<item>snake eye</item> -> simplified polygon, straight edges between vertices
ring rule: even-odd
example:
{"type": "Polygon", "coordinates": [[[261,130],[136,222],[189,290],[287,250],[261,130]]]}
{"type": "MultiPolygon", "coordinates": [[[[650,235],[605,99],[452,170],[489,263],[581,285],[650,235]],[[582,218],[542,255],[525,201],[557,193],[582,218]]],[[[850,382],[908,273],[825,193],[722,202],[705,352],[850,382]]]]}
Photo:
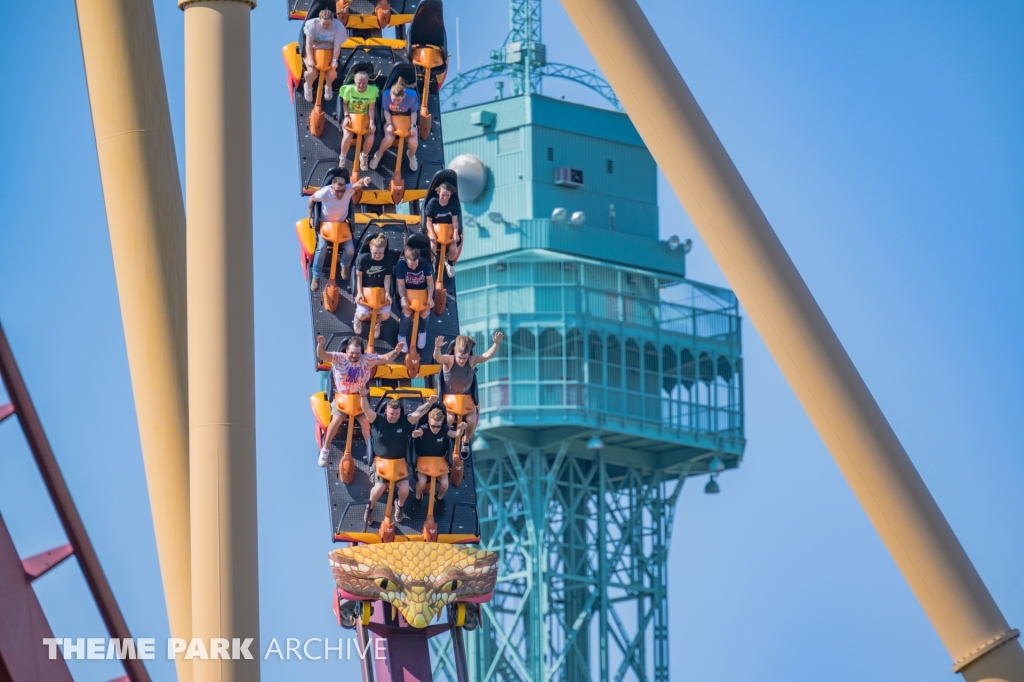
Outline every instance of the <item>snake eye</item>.
{"type": "Polygon", "coordinates": [[[391,587],[397,586],[387,578],[378,578],[373,581],[379,586],[381,590],[387,591],[391,587]]]}
{"type": "Polygon", "coordinates": [[[452,580],[442,585],[441,591],[446,592],[452,592],[456,591],[461,583],[461,581],[457,580],[452,580]]]}

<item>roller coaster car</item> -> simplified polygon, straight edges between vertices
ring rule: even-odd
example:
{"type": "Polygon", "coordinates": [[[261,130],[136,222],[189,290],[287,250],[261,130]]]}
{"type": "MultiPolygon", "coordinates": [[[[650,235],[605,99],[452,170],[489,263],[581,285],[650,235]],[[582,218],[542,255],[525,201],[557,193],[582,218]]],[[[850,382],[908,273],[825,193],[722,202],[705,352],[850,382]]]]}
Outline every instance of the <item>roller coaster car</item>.
{"type": "Polygon", "coordinates": [[[435,80],[434,92],[439,91],[446,77],[449,57],[447,49],[446,34],[443,16],[443,3],[439,0],[424,0],[417,8],[409,30],[409,60],[423,71],[420,119],[420,137],[425,140],[429,135],[433,118],[428,109],[428,101],[431,90],[430,84],[432,72],[435,80]]]}
{"type": "MultiPolygon", "coordinates": [[[[452,224],[440,224],[434,226],[434,236],[439,245],[439,252],[436,269],[437,277],[435,288],[435,303],[433,311],[437,316],[443,314],[447,303],[447,293],[444,286],[445,276],[445,264],[447,248],[456,241],[456,233],[452,224]]],[[[434,198],[438,197],[438,187],[443,183],[447,183],[454,188],[453,198],[458,199],[458,190],[457,175],[455,171],[450,169],[443,169],[435,174],[431,181],[424,199],[424,207],[434,198]]],[[[426,213],[421,216],[422,223],[421,228],[424,233],[428,232],[426,213]]],[[[461,241],[457,248],[461,252],[461,241]]]]}
{"type": "MultiPolygon", "coordinates": [[[[396,205],[404,200],[405,182],[402,172],[404,147],[406,138],[411,134],[411,116],[392,114],[391,120],[395,135],[398,141],[396,152],[396,159],[390,186],[391,196],[396,205]]],[[[415,66],[408,62],[399,62],[394,64],[388,77],[384,90],[386,93],[400,79],[410,87],[414,87],[416,80],[416,73],[415,66]]],[[[387,122],[384,117],[383,106],[379,108],[380,123],[382,127],[387,122]]],[[[420,120],[420,129],[422,138],[423,122],[420,120]]],[[[422,117],[423,107],[418,114],[422,117]]]]}

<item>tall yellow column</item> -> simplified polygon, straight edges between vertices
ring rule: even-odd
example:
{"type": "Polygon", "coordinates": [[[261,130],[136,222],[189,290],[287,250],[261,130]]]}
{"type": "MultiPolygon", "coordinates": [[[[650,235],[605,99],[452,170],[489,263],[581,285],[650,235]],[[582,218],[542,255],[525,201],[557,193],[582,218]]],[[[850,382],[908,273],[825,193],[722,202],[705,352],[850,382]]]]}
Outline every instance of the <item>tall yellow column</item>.
{"type": "Polygon", "coordinates": [[[250,45],[250,11],[256,4],[245,0],[179,0],[184,13],[185,57],[186,181],[191,512],[193,637],[201,638],[211,650],[212,639],[251,639],[251,659],[193,659],[195,682],[257,682],[260,677],[255,433],[250,45]]]}
{"type": "Polygon", "coordinates": [[[952,657],[955,670],[969,680],[1024,682],[1024,651],[948,524],[893,431],[636,1],[632,0],[560,0],[733,288],[952,657]]]}
{"type": "MultiPolygon", "coordinates": [[[[190,638],[191,618],[185,263],[185,218],[153,7],[149,0],[77,0],[77,12],[107,218],[155,534],[171,633],[175,638],[190,638]]],[[[191,681],[191,666],[178,663],[178,680],[191,681]]]]}

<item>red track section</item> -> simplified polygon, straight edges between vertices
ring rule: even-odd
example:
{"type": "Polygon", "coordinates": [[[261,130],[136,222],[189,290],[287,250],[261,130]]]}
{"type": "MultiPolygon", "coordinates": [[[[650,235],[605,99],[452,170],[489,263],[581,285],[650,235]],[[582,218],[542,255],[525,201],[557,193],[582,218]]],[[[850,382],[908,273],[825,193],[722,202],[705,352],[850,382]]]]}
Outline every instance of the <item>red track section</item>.
{"type": "MultiPolygon", "coordinates": [[[[27,390],[2,327],[0,325],[0,376],[12,403],[0,406],[0,421],[16,414],[69,542],[70,543],[24,560],[19,558],[6,527],[0,517],[0,660],[0,682],[71,682],[72,678],[62,657],[50,660],[41,639],[53,636],[31,585],[32,581],[44,574],[72,554],[76,557],[110,637],[128,640],[131,635],[66,485],[27,390]]],[[[128,682],[150,682],[149,676],[141,660],[123,660],[128,682]]]]}

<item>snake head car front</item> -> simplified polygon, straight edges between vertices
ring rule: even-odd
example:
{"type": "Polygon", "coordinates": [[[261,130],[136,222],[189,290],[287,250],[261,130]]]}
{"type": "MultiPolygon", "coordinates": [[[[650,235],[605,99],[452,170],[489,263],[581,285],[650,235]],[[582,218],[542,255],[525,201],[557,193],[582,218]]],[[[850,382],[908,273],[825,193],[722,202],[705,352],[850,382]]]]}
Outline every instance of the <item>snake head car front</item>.
{"type": "Polygon", "coordinates": [[[425,628],[447,604],[462,602],[482,603],[490,600],[496,585],[498,556],[494,552],[465,546],[439,543],[402,542],[364,545],[334,550],[329,555],[333,574],[343,597],[355,600],[380,600],[392,604],[412,627],[425,628]]]}

